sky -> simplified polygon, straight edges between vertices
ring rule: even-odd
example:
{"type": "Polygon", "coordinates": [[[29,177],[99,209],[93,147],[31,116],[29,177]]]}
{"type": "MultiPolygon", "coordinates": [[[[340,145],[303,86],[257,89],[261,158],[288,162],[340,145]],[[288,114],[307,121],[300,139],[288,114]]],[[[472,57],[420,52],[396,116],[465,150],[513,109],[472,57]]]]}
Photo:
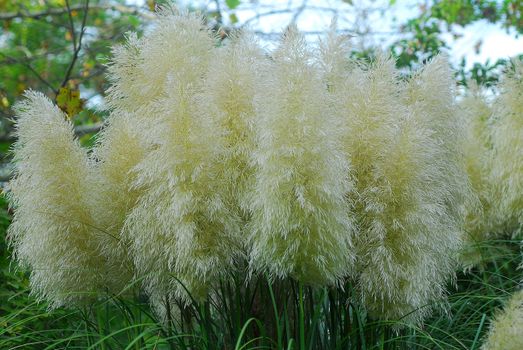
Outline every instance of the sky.
{"type": "MultiPolygon", "coordinates": [[[[354,36],[352,40],[356,47],[386,46],[397,39],[398,25],[415,16],[420,12],[419,4],[426,1],[414,0],[397,0],[393,6],[388,6],[391,0],[352,0],[353,6],[339,0],[264,0],[242,0],[239,7],[232,11],[238,17],[238,24],[243,24],[257,14],[263,13],[278,12],[275,14],[262,16],[256,21],[249,22],[249,27],[254,30],[269,33],[279,33],[292,21],[294,12],[290,13],[281,12],[288,8],[299,9],[305,2],[307,6],[296,20],[298,29],[309,32],[321,32],[327,30],[333,16],[332,8],[338,12],[338,25],[340,29],[349,29],[360,28],[373,34],[354,36]]],[[[450,44],[449,56],[456,65],[464,56],[470,68],[475,62],[484,63],[488,60],[493,61],[523,53],[523,37],[516,38],[515,31],[508,32],[497,25],[484,20],[480,20],[464,28],[455,25],[454,31],[460,34],[457,40],[449,34],[443,38],[450,44]],[[476,52],[475,47],[480,40],[482,43],[481,50],[476,52]]],[[[207,0],[192,1],[182,0],[177,3],[187,6],[215,8],[215,2],[207,0]]],[[[277,35],[261,37],[269,46],[276,41],[277,35]]],[[[146,0],[127,0],[133,4],[142,5],[146,0]]],[[[318,35],[314,34],[307,37],[312,41],[317,40],[318,35]]],[[[223,0],[221,2],[222,10],[227,9],[223,0]]],[[[225,24],[228,19],[226,15],[225,24]]]]}

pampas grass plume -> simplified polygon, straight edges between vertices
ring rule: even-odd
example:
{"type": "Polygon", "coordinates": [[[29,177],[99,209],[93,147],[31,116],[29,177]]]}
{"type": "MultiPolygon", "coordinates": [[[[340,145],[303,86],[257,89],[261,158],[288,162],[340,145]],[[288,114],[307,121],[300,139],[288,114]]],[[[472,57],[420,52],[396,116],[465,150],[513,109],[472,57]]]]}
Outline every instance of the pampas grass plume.
{"type": "Polygon", "coordinates": [[[224,46],[217,48],[213,61],[208,70],[202,93],[197,97],[201,112],[209,118],[213,119],[221,133],[221,142],[224,148],[220,156],[221,170],[221,176],[225,182],[229,202],[236,207],[240,216],[247,220],[249,215],[246,195],[252,185],[254,169],[251,160],[251,156],[256,146],[254,127],[255,116],[254,103],[258,81],[261,79],[260,72],[265,64],[266,59],[263,54],[254,35],[248,32],[239,32],[232,34],[224,46]]]}
{"type": "MultiPolygon", "coordinates": [[[[410,81],[423,93],[436,85],[438,89],[444,89],[429,99],[428,94],[422,99],[408,97],[409,90],[400,80],[393,60],[379,54],[371,65],[355,66],[341,87],[333,91],[333,100],[337,102],[337,111],[341,115],[344,134],[343,140],[346,153],[352,166],[356,188],[354,199],[359,231],[355,239],[357,251],[356,269],[357,275],[357,290],[371,316],[387,319],[402,319],[413,322],[420,322],[432,309],[426,305],[438,300],[442,300],[446,282],[456,266],[454,258],[460,246],[460,214],[453,208],[463,195],[460,188],[452,187],[447,191],[443,185],[446,178],[442,173],[459,166],[453,158],[446,157],[446,149],[441,149],[442,141],[435,139],[435,133],[446,136],[444,126],[432,123],[439,119],[435,113],[441,113],[440,109],[450,110],[452,101],[447,98],[450,94],[451,82],[431,74],[430,78],[439,80],[428,84],[429,78],[410,81]],[[432,115],[422,117],[417,110],[432,115]],[[417,101],[423,101],[423,106],[414,105],[417,101]]],[[[429,70],[439,71],[441,62],[435,61],[429,70]]]]}
{"type": "Polygon", "coordinates": [[[486,241],[493,237],[498,225],[497,221],[496,208],[499,197],[491,175],[493,156],[491,140],[491,127],[490,123],[492,110],[478,86],[471,85],[470,90],[459,104],[459,113],[462,125],[465,125],[465,131],[463,147],[465,166],[472,188],[479,200],[479,206],[466,206],[464,246],[461,259],[464,268],[468,269],[481,263],[482,257],[481,248],[486,241]]]}
{"type": "Polygon", "coordinates": [[[492,321],[486,340],[481,349],[484,350],[518,350],[523,349],[523,291],[518,291],[509,299],[505,306],[503,311],[498,313],[492,321]]]}
{"type": "Polygon", "coordinates": [[[17,104],[15,108],[17,119],[16,129],[18,139],[14,146],[15,177],[9,184],[9,198],[15,210],[13,222],[9,228],[8,237],[14,248],[14,255],[21,264],[29,268],[31,272],[30,280],[33,292],[41,299],[49,300],[51,307],[74,304],[93,297],[94,293],[114,286],[111,275],[108,275],[107,260],[98,252],[99,238],[107,234],[98,227],[89,203],[89,192],[91,188],[91,167],[86,153],[75,139],[72,125],[61,111],[46,97],[40,93],[30,91],[25,94],[25,100],[17,104]]]}
{"type": "Polygon", "coordinates": [[[512,232],[522,227],[523,223],[523,179],[523,72],[523,61],[513,61],[513,71],[508,71],[500,85],[500,94],[493,106],[493,117],[492,136],[493,154],[492,177],[498,187],[500,194],[500,201],[498,206],[498,218],[504,222],[503,228],[505,232],[512,232]]]}
{"type": "Polygon", "coordinates": [[[165,5],[158,7],[156,20],[152,29],[146,32],[142,38],[138,39],[135,33],[128,35],[126,43],[120,46],[116,46],[113,52],[114,57],[109,67],[109,80],[113,83],[108,92],[108,103],[111,108],[118,108],[127,111],[150,114],[150,108],[157,98],[164,96],[168,81],[172,79],[181,79],[186,82],[191,81],[197,81],[205,70],[211,57],[211,51],[216,39],[210,35],[210,31],[206,28],[200,15],[192,13],[180,12],[171,5],[165,5]]]}
{"type": "Polygon", "coordinates": [[[141,129],[141,137],[151,141],[152,146],[143,159],[133,169],[135,179],[133,187],[141,193],[135,206],[127,217],[124,229],[130,244],[138,276],[143,277],[145,288],[153,300],[160,300],[162,295],[171,295],[188,302],[191,296],[198,300],[204,299],[211,283],[231,270],[237,248],[231,237],[237,237],[239,229],[238,219],[227,203],[226,188],[219,170],[219,160],[224,151],[220,128],[212,117],[200,111],[199,104],[204,82],[202,73],[207,70],[205,63],[210,54],[212,39],[202,28],[201,19],[192,15],[165,14],[163,9],[154,36],[148,37],[144,52],[154,64],[150,62],[151,77],[155,82],[155,89],[164,89],[155,99],[152,116],[148,116],[151,126],[141,129]]]}
{"type": "Polygon", "coordinates": [[[132,259],[129,250],[130,243],[122,232],[125,221],[127,217],[136,204],[141,193],[140,189],[133,187],[137,175],[133,170],[144,158],[148,147],[141,142],[140,130],[137,130],[136,116],[130,113],[115,110],[110,116],[107,123],[102,130],[98,137],[96,146],[93,150],[92,155],[94,162],[93,170],[94,178],[90,197],[97,221],[97,225],[103,227],[110,235],[106,236],[100,244],[100,250],[114,265],[126,266],[126,274],[116,271],[113,275],[115,279],[131,281],[134,270],[132,259]]]}
{"type": "Polygon", "coordinates": [[[292,277],[300,281],[317,285],[336,283],[351,271],[354,255],[351,241],[354,229],[350,207],[345,196],[353,189],[349,179],[349,167],[341,150],[340,135],[333,122],[334,115],[330,111],[318,68],[312,64],[312,57],[303,37],[291,26],[284,35],[278,49],[274,52],[273,61],[267,68],[256,102],[256,128],[258,147],[253,154],[256,167],[255,184],[253,189],[251,206],[252,218],[250,224],[251,262],[254,269],[279,278],[292,277]]]}

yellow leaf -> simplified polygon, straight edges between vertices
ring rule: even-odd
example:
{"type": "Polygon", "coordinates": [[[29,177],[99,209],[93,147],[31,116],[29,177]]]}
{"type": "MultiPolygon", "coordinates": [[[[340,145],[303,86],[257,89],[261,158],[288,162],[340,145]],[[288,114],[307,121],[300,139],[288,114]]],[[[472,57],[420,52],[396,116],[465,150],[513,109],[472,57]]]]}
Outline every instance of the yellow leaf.
{"type": "Polygon", "coordinates": [[[23,92],[26,88],[26,86],[23,82],[19,82],[17,85],[17,89],[19,92],[23,92]]]}
{"type": "Polygon", "coordinates": [[[72,90],[66,87],[61,87],[59,93],[56,98],[56,102],[60,109],[62,109],[67,115],[70,118],[79,113],[83,108],[83,102],[80,97],[80,93],[79,90],[72,90]]]}
{"type": "Polygon", "coordinates": [[[150,11],[155,11],[156,4],[155,0],[147,0],[148,8],[149,6],[150,11]]]}

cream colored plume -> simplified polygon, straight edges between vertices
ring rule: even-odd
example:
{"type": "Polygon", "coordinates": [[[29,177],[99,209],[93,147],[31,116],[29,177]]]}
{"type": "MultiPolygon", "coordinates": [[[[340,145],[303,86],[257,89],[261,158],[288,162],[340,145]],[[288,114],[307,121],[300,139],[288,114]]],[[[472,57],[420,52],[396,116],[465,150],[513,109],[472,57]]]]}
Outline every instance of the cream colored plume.
{"type": "Polygon", "coordinates": [[[285,33],[279,48],[273,53],[273,61],[266,69],[256,100],[256,130],[258,146],[253,155],[256,166],[255,181],[251,199],[252,218],[249,224],[252,244],[251,261],[254,269],[280,278],[291,277],[303,282],[320,285],[335,283],[351,271],[354,255],[351,241],[354,229],[351,216],[351,208],[345,198],[352,188],[349,178],[349,167],[341,150],[340,131],[335,127],[334,116],[329,107],[320,72],[312,63],[312,56],[303,38],[293,27],[285,33]]]}
{"type": "Polygon", "coordinates": [[[467,207],[473,208],[478,206],[478,199],[471,187],[467,174],[465,166],[463,146],[465,139],[465,128],[459,115],[455,100],[456,92],[456,83],[446,55],[440,55],[429,62],[408,82],[406,90],[406,100],[413,112],[415,117],[427,128],[431,130],[431,138],[435,143],[435,159],[441,166],[435,174],[435,185],[439,186],[440,195],[443,195],[450,215],[449,219],[454,220],[453,227],[458,230],[462,230],[467,207]]]}
{"type": "Polygon", "coordinates": [[[149,136],[158,142],[156,146],[136,168],[136,188],[142,192],[136,206],[127,218],[126,228],[138,274],[144,278],[148,292],[166,294],[173,292],[188,301],[184,287],[197,299],[205,297],[210,282],[232,269],[234,254],[238,249],[231,240],[238,230],[238,221],[225,202],[224,185],[216,171],[219,152],[222,148],[216,129],[210,121],[195,113],[194,101],[186,91],[180,95],[174,94],[161,102],[164,108],[157,133],[149,136]]]}
{"type": "Polygon", "coordinates": [[[498,312],[492,321],[490,327],[486,340],[481,349],[484,350],[518,350],[523,349],[523,291],[519,290],[508,301],[505,306],[503,311],[498,312]]]}
{"type": "Polygon", "coordinates": [[[140,132],[137,128],[136,121],[137,117],[131,113],[115,111],[110,114],[107,125],[101,130],[96,146],[91,154],[94,161],[93,173],[94,173],[92,193],[90,197],[92,207],[99,226],[103,227],[111,235],[104,238],[100,246],[102,253],[115,264],[125,265],[131,274],[113,274],[114,278],[130,281],[134,270],[132,259],[128,248],[130,243],[122,234],[124,223],[127,217],[136,204],[141,191],[133,186],[136,176],[132,169],[145,157],[147,145],[141,142],[140,132]]]}
{"type": "Polygon", "coordinates": [[[163,93],[157,97],[153,107],[155,113],[148,117],[152,125],[141,130],[141,137],[151,141],[151,149],[133,170],[135,178],[134,188],[141,192],[136,205],[126,220],[125,231],[131,245],[131,249],[138,275],[144,282],[147,291],[155,300],[164,295],[172,294],[186,301],[190,300],[186,289],[193,298],[200,300],[205,297],[210,284],[231,270],[237,248],[232,237],[238,237],[239,221],[227,202],[227,186],[221,173],[220,159],[225,150],[222,140],[223,131],[213,117],[200,112],[199,100],[204,84],[202,72],[208,70],[205,64],[210,56],[209,48],[212,41],[207,32],[202,32],[198,21],[192,16],[161,18],[157,28],[158,37],[149,38],[147,55],[157,59],[157,66],[151,76],[158,80],[160,86],[165,86],[163,93]]]}
{"type": "MultiPolygon", "coordinates": [[[[448,189],[442,185],[448,179],[444,171],[460,171],[455,156],[448,157],[447,145],[441,146],[444,137],[449,137],[450,142],[457,143],[446,131],[453,121],[448,120],[453,104],[451,97],[451,82],[440,76],[437,82],[428,83],[424,74],[431,75],[430,70],[438,71],[438,67],[429,67],[427,72],[408,83],[417,85],[417,94],[428,94],[416,97],[400,80],[393,61],[379,54],[373,64],[353,68],[341,87],[334,90],[332,98],[343,121],[344,146],[354,174],[356,190],[353,196],[359,230],[355,237],[357,252],[356,269],[357,289],[364,304],[373,317],[419,322],[431,309],[430,305],[442,299],[446,283],[456,267],[455,258],[461,242],[460,209],[463,204],[464,190],[450,183],[448,189]],[[436,87],[442,90],[429,97],[428,90],[436,87]]],[[[466,191],[468,185],[465,174],[464,182],[466,191]]],[[[441,60],[431,64],[442,65],[441,60]]]]}
{"type": "Polygon", "coordinates": [[[48,300],[52,307],[74,304],[95,297],[97,293],[105,290],[118,291],[120,287],[119,280],[114,280],[111,263],[99,252],[99,245],[102,239],[112,239],[103,227],[99,227],[89,202],[90,192],[92,185],[92,169],[86,153],[80,146],[75,138],[72,125],[61,111],[46,97],[40,93],[30,91],[25,94],[25,100],[17,104],[15,108],[17,120],[16,126],[18,139],[14,147],[15,178],[10,182],[9,198],[15,210],[13,222],[9,228],[9,239],[14,248],[14,255],[20,263],[31,270],[30,280],[33,291],[39,298],[48,300]]]}
{"type": "Polygon", "coordinates": [[[468,93],[459,104],[459,114],[461,118],[461,123],[466,129],[463,145],[466,170],[473,189],[478,196],[480,205],[476,207],[467,206],[465,227],[464,248],[460,258],[464,268],[468,269],[481,263],[488,253],[488,240],[495,237],[499,224],[497,210],[499,195],[491,174],[493,158],[491,135],[491,120],[492,110],[485,97],[478,86],[472,85],[468,93]]]}
{"type": "Polygon", "coordinates": [[[108,102],[110,107],[143,114],[154,115],[151,109],[157,98],[164,96],[168,81],[172,77],[186,81],[197,81],[206,70],[207,65],[211,57],[211,51],[215,41],[210,32],[203,22],[203,17],[193,13],[180,12],[170,5],[158,7],[157,16],[153,28],[147,31],[139,40],[135,34],[128,35],[126,43],[122,46],[116,46],[113,52],[114,57],[109,67],[109,80],[113,83],[108,92],[108,102]]]}
{"type": "Polygon", "coordinates": [[[351,47],[348,36],[337,35],[337,20],[333,19],[331,23],[330,28],[325,37],[320,39],[318,51],[316,56],[321,69],[321,70],[326,87],[329,92],[333,92],[337,89],[342,87],[346,79],[348,79],[351,72],[357,64],[354,60],[350,59],[351,47]]]}
{"type": "Polygon", "coordinates": [[[513,61],[514,67],[513,71],[507,71],[503,81],[500,85],[500,95],[493,104],[492,138],[493,152],[492,177],[498,187],[499,193],[498,217],[503,223],[503,232],[510,234],[516,231],[520,231],[523,224],[523,100],[523,63],[519,61],[513,61]]]}
{"type": "Polygon", "coordinates": [[[249,216],[246,194],[252,186],[254,171],[250,158],[256,146],[254,132],[255,113],[254,108],[254,99],[256,92],[256,84],[261,79],[260,72],[266,60],[256,38],[250,32],[241,32],[232,35],[231,39],[223,46],[216,50],[213,61],[207,73],[202,93],[197,97],[201,113],[214,120],[222,138],[223,151],[218,162],[221,164],[220,175],[225,183],[227,195],[227,201],[237,209],[238,213],[245,221],[249,216]]]}

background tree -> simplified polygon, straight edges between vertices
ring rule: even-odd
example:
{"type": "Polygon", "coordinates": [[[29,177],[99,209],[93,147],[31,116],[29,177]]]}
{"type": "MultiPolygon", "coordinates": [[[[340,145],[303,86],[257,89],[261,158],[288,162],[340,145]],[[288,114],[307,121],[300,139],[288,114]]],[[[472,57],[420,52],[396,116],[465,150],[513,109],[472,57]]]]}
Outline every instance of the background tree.
{"type": "MultiPolygon", "coordinates": [[[[397,59],[397,65],[411,69],[430,59],[442,50],[449,48],[449,44],[444,38],[447,33],[456,39],[460,35],[457,30],[470,25],[480,20],[486,20],[502,27],[508,33],[517,37],[523,33],[523,3],[518,0],[433,0],[419,6],[420,10],[419,16],[409,20],[400,27],[402,38],[393,43],[390,48],[397,59]]],[[[494,62],[474,63],[472,67],[467,69],[467,62],[463,58],[457,68],[459,81],[465,85],[470,78],[480,84],[490,86],[497,82],[500,74],[509,61],[508,57],[499,59],[494,62]]],[[[482,42],[480,39],[475,46],[476,53],[481,50],[482,42]]],[[[391,5],[397,1],[392,0],[391,5]]]]}
{"type": "Polygon", "coordinates": [[[151,14],[141,9],[126,4],[120,0],[105,1],[95,0],[48,0],[44,1],[24,0],[14,2],[1,0],[0,5],[0,39],[0,112],[2,127],[8,133],[12,114],[11,107],[23,91],[29,88],[42,91],[55,100],[63,110],[79,124],[99,122],[99,116],[93,112],[92,106],[96,105],[95,99],[102,93],[105,83],[105,64],[112,45],[122,40],[126,31],[139,29],[143,17],[151,17],[151,14]]]}

